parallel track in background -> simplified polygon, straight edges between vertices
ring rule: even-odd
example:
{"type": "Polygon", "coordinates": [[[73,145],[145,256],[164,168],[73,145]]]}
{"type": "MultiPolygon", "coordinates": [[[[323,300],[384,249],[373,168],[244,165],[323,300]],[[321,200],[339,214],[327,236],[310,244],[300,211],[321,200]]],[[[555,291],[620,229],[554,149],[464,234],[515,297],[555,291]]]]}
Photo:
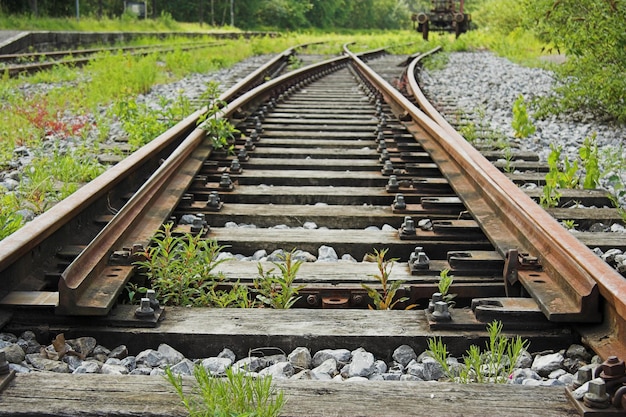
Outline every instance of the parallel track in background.
{"type": "MultiPolygon", "coordinates": [[[[482,344],[486,324],[498,318],[507,333],[530,339],[534,350],[549,349],[576,341],[579,334],[600,356],[626,356],[625,331],[624,279],[598,259],[458,135],[422,101],[412,76],[415,64],[410,65],[405,85],[422,110],[381,78],[364,61],[384,60],[382,49],[359,57],[346,50],[344,56],[292,71],[261,84],[259,75],[243,94],[233,95],[219,117],[229,118],[243,134],[235,143],[235,155],[222,155],[211,149],[203,131],[192,127],[200,114],[195,114],[149,147],[170,151],[151,155],[153,167],[161,157],[166,161],[135,179],[135,191],[106,189],[73,197],[77,200],[31,224],[0,243],[9,253],[0,258],[4,319],[7,329],[22,329],[46,322],[46,332],[80,336],[87,334],[138,350],[166,342],[191,357],[200,357],[230,344],[239,356],[258,346],[328,348],[330,343],[350,348],[364,347],[384,359],[400,344],[408,344],[423,352],[429,337],[442,337],[454,355],[459,355],[471,344],[482,344]],[[304,286],[301,299],[291,311],[165,308],[166,314],[145,319],[132,316],[135,308],[116,303],[125,283],[137,273],[132,263],[164,222],[173,222],[178,233],[192,232],[217,241],[233,253],[250,256],[258,250],[304,250],[316,255],[323,245],[359,261],[303,263],[295,283],[304,286]],[[388,250],[387,257],[398,259],[390,277],[405,282],[398,294],[421,308],[407,311],[369,311],[370,301],[361,283],[376,286],[374,262],[360,262],[376,250],[388,250]],[[440,321],[426,308],[443,269],[451,269],[458,306],[451,311],[451,321],[440,321]],[[87,228],[89,239],[76,243],[60,238],[87,228]],[[189,213],[198,217],[197,228],[179,222],[189,213]],[[84,200],[97,202],[88,214],[79,214],[84,200]],[[209,203],[216,192],[220,199],[219,211],[209,203]],[[121,208],[115,215],[105,213],[110,204],[121,208]],[[69,226],[53,226],[62,217],[69,226]],[[68,223],[73,215],[79,223],[68,223]]],[[[257,276],[257,261],[232,261],[218,265],[227,282],[251,283],[257,276]]],[[[284,65],[294,51],[288,51],[276,60],[284,65]]],[[[112,172],[104,184],[119,182],[112,172]]],[[[139,165],[144,149],[134,156],[139,165]]],[[[548,409],[545,414],[555,415],[559,410],[548,409]]],[[[326,389],[312,383],[310,390],[326,389]]]]}

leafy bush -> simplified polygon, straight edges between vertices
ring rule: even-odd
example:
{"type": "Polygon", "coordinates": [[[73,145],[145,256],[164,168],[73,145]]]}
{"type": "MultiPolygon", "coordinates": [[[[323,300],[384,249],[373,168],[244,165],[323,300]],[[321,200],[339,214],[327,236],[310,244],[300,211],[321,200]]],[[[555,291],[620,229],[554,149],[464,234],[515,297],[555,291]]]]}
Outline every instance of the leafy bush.
{"type": "Polygon", "coordinates": [[[257,264],[259,278],[254,281],[254,286],[258,293],[256,297],[263,304],[276,309],[287,309],[291,307],[301,298],[297,293],[305,286],[293,286],[298,271],[303,261],[293,261],[293,251],[285,253],[283,260],[285,262],[272,262],[279,270],[281,274],[274,274],[275,268],[272,268],[266,271],[261,264],[257,264]]]}
{"type": "Polygon", "coordinates": [[[623,24],[626,20],[626,2],[614,1],[581,0],[577,1],[525,0],[524,4],[527,17],[526,26],[534,31],[546,43],[567,53],[568,59],[565,64],[556,68],[565,81],[562,87],[558,88],[560,95],[560,105],[567,109],[581,109],[604,112],[621,121],[626,121],[626,107],[623,102],[626,95],[626,75],[623,70],[626,60],[626,34],[623,24]]]}

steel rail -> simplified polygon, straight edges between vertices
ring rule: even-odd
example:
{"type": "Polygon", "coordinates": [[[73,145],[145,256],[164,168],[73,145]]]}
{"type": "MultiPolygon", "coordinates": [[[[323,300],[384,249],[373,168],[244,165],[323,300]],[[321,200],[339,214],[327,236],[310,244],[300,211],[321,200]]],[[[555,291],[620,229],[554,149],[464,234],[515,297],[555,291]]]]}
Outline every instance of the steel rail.
{"type": "MultiPolygon", "coordinates": [[[[461,150],[483,169],[490,180],[486,185],[493,185],[496,200],[491,203],[495,209],[511,218],[506,224],[508,232],[520,240],[520,246],[513,248],[485,226],[483,229],[499,252],[505,256],[508,249],[519,249],[524,250],[538,257],[543,267],[548,270],[555,284],[566,294],[571,294],[574,290],[580,297],[581,302],[594,302],[604,309],[604,321],[606,329],[600,332],[596,329],[581,327],[581,333],[588,334],[586,341],[593,346],[595,351],[605,357],[617,354],[623,357],[626,353],[626,280],[618,273],[564,228],[551,216],[502,174],[496,167],[491,164],[462,137],[428,101],[419,87],[416,77],[416,66],[421,57],[417,57],[407,68],[408,81],[407,87],[422,110],[451,136],[449,151],[452,156],[456,150],[461,150]],[[592,300],[584,297],[584,292],[591,293],[597,286],[606,303],[602,307],[599,300],[592,300]]],[[[555,306],[547,303],[543,294],[543,285],[533,285],[531,274],[523,271],[518,271],[519,279],[527,290],[540,305],[544,312],[552,310],[555,306]]],[[[476,216],[479,223],[485,223],[489,220],[476,216]]]]}
{"type": "MultiPolygon", "coordinates": [[[[0,66],[0,71],[5,72],[11,77],[15,77],[23,73],[28,73],[30,74],[57,66],[70,64],[72,65],[81,66],[86,64],[91,61],[98,59],[98,56],[90,56],[81,57],[61,60],[50,61],[19,65],[14,65],[0,66]]],[[[177,50],[177,47],[167,47],[138,51],[129,53],[132,55],[147,55],[154,52],[165,52],[177,50]]],[[[212,42],[202,45],[187,46],[181,49],[188,50],[199,49],[219,46],[224,44],[219,42],[212,42]]]]}
{"type": "Polygon", "coordinates": [[[483,230],[504,257],[511,249],[541,257],[544,270],[517,271],[517,277],[538,302],[544,313],[551,321],[570,322],[595,322],[599,320],[599,311],[597,289],[593,280],[580,266],[571,263],[570,257],[557,253],[560,249],[559,243],[538,226],[532,216],[537,210],[523,206],[537,206],[520,191],[477,151],[466,142],[458,133],[444,129],[429,117],[395,89],[379,77],[376,73],[355,57],[355,65],[367,79],[381,90],[387,100],[392,102],[419,124],[419,128],[428,132],[432,138],[417,139],[438,165],[464,203],[479,222],[483,230]],[[567,270],[567,279],[559,273],[567,270]]]}
{"type": "MultiPolygon", "coordinates": [[[[188,187],[205,158],[210,155],[211,149],[205,142],[206,132],[198,128],[189,135],[103,229],[93,241],[89,244],[63,273],[59,286],[59,303],[56,313],[78,315],[104,315],[108,313],[116,296],[120,292],[132,273],[132,265],[122,266],[108,264],[112,252],[137,245],[148,245],[151,238],[158,229],[169,217],[184,192],[188,187]]],[[[326,70],[333,71],[344,66],[347,61],[347,57],[339,57],[306,67],[289,73],[267,82],[244,94],[227,105],[214,117],[227,118],[250,107],[254,107],[273,96],[277,96],[290,86],[303,81],[326,70]]]]}
{"type": "MultiPolygon", "coordinates": [[[[189,116],[117,164],[111,167],[104,173],[23,227],[0,242],[0,277],[5,285],[18,278],[4,276],[6,271],[20,260],[30,255],[33,259],[40,251],[39,246],[51,236],[60,231],[83,211],[100,200],[106,199],[108,194],[125,178],[139,171],[146,161],[158,154],[181,139],[195,128],[198,120],[208,110],[204,107],[189,116]]],[[[237,86],[242,85],[244,89],[255,83],[262,82],[267,74],[274,69],[283,65],[294,52],[294,48],[290,48],[274,57],[220,96],[220,100],[227,102],[232,101],[238,90],[237,86]]],[[[16,267],[21,273],[28,267],[16,267]]],[[[3,287],[0,295],[6,292],[3,287]]]]}
{"type": "MultiPolygon", "coordinates": [[[[536,226],[532,216],[537,209],[522,207],[526,202],[536,208],[536,204],[522,193],[457,133],[445,130],[379,76],[359,59],[354,57],[355,67],[367,81],[381,91],[386,101],[396,106],[397,111],[409,116],[417,125],[412,128],[417,133],[427,132],[432,137],[417,139],[432,157],[471,212],[481,223],[481,227],[491,240],[495,240],[502,255],[507,255],[509,250],[528,251],[542,260],[543,271],[514,269],[511,275],[518,279],[538,302],[544,313],[551,321],[566,322],[598,322],[600,318],[597,287],[593,279],[582,266],[572,262],[571,257],[559,253],[563,248],[554,236],[545,235],[545,228],[536,226]],[[516,201],[510,198],[520,194],[520,200],[516,201]],[[568,271],[565,277],[560,271],[568,271]]],[[[516,256],[508,262],[515,264],[518,260],[516,256]]]]}
{"type": "MultiPolygon", "coordinates": [[[[160,44],[152,44],[154,45],[132,46],[121,47],[91,48],[43,52],[5,54],[0,55],[0,62],[15,60],[24,60],[38,58],[73,56],[86,55],[109,51],[113,52],[143,50],[148,49],[157,50],[162,47],[171,47],[170,45],[160,44]]],[[[187,42],[175,45],[179,47],[184,47],[202,44],[213,43],[216,41],[212,41],[208,42],[187,42]]]]}

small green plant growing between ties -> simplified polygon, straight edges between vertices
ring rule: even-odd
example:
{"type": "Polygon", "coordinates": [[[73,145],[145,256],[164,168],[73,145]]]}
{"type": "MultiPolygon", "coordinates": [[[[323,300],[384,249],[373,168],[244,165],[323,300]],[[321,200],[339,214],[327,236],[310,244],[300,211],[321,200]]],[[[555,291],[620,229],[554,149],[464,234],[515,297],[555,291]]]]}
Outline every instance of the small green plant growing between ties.
{"type": "MultiPolygon", "coordinates": [[[[206,240],[197,235],[175,236],[172,231],[173,224],[168,223],[153,238],[152,246],[148,247],[143,254],[145,260],[134,263],[146,276],[163,304],[168,305],[191,306],[202,306],[211,305],[210,298],[207,296],[222,278],[212,271],[222,261],[217,261],[217,257],[222,248],[214,240],[206,240]]],[[[145,292],[146,288],[134,288],[133,290],[140,292],[145,292]]]]}
{"type": "Polygon", "coordinates": [[[522,352],[528,349],[530,343],[518,336],[511,338],[502,335],[502,323],[496,320],[486,326],[489,338],[482,353],[477,345],[472,345],[465,353],[463,366],[455,370],[448,363],[449,354],[446,346],[440,338],[431,338],[428,342],[429,353],[443,368],[446,375],[449,379],[464,383],[506,383],[514,368],[522,352]]]}
{"type": "Polygon", "coordinates": [[[301,298],[297,293],[305,286],[293,286],[298,271],[303,261],[299,260],[294,262],[293,257],[294,251],[284,253],[284,262],[272,262],[279,270],[281,274],[274,274],[275,268],[272,268],[266,271],[260,263],[257,264],[259,278],[254,281],[254,286],[258,293],[256,297],[261,302],[269,307],[277,309],[287,309],[291,307],[301,298]]]}
{"type": "Polygon", "coordinates": [[[206,92],[202,94],[201,98],[207,101],[207,111],[198,119],[197,123],[199,127],[207,132],[207,136],[214,150],[226,150],[233,153],[234,147],[230,141],[234,139],[234,135],[239,132],[228,120],[217,116],[221,108],[225,106],[225,102],[219,99],[218,83],[212,81],[207,84],[206,92]]]}
{"type": "Polygon", "coordinates": [[[183,405],[191,417],[277,417],[286,403],[286,399],[283,391],[274,389],[271,384],[272,376],[262,377],[255,377],[242,372],[235,372],[229,367],[226,371],[226,377],[213,376],[203,366],[195,366],[194,371],[196,385],[189,395],[183,388],[183,378],[179,375],[174,375],[169,367],[167,368],[165,378],[173,386],[183,405]]]}
{"type": "Polygon", "coordinates": [[[514,103],[512,111],[513,113],[512,127],[515,133],[515,137],[520,138],[525,138],[529,136],[534,133],[536,129],[532,121],[528,115],[527,109],[525,104],[524,97],[520,94],[514,103]]]}
{"type": "MultiPolygon", "coordinates": [[[[381,290],[371,287],[363,283],[361,285],[367,292],[369,297],[372,299],[373,305],[368,305],[369,309],[384,310],[389,310],[394,308],[398,303],[402,303],[408,300],[408,297],[401,297],[394,300],[399,289],[404,282],[399,280],[391,281],[389,279],[393,265],[398,260],[395,258],[384,260],[388,249],[379,250],[375,249],[373,254],[367,254],[368,257],[375,259],[379,273],[373,276],[381,285],[381,290]]],[[[407,310],[417,307],[413,304],[406,307],[407,310]]]]}
{"type": "Polygon", "coordinates": [[[456,296],[456,294],[450,294],[449,290],[454,280],[452,275],[449,275],[449,269],[443,269],[440,273],[438,285],[438,291],[441,295],[443,301],[447,303],[452,308],[455,304],[453,300],[456,296]]]}

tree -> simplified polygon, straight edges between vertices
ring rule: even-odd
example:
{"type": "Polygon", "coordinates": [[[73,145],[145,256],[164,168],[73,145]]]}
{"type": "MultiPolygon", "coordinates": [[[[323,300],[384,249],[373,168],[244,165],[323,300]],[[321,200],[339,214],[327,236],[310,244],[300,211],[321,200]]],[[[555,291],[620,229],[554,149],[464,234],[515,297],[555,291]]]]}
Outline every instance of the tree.
{"type": "Polygon", "coordinates": [[[560,90],[563,94],[562,104],[570,108],[580,108],[595,109],[609,114],[626,123],[626,32],[623,27],[626,20],[626,2],[615,0],[579,0],[575,1],[547,0],[524,0],[528,27],[533,29],[542,40],[566,52],[568,56],[567,62],[557,70],[568,79],[566,89],[560,90]]]}

